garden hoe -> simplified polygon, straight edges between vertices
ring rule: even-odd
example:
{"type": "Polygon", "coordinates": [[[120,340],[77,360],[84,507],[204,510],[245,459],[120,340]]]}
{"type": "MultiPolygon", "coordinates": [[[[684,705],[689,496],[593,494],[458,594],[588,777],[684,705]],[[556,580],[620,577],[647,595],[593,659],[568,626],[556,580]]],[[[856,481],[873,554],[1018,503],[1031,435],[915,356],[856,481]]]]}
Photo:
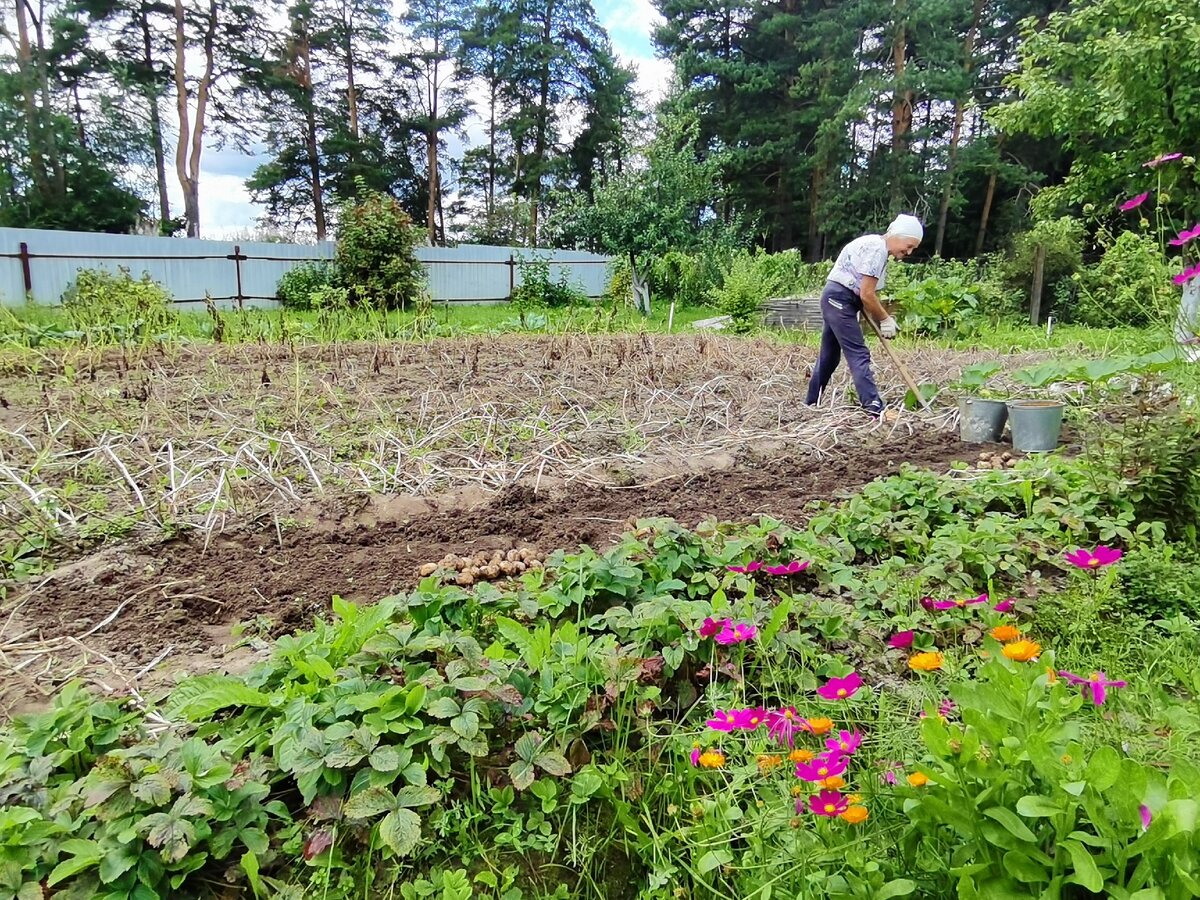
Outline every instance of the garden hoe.
{"type": "Polygon", "coordinates": [[[888,340],[883,337],[878,325],[870,316],[864,314],[863,318],[870,323],[871,328],[879,338],[884,349],[894,365],[899,371],[904,382],[911,391],[923,410],[929,411],[930,407],[909,370],[899,358],[888,340]]]}

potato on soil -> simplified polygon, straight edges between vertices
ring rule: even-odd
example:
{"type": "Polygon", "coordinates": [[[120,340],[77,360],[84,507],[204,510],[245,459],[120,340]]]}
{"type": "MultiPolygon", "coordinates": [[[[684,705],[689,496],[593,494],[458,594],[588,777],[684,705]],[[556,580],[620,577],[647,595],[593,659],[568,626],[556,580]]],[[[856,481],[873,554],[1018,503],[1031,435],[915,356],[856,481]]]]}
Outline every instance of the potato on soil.
{"type": "Polygon", "coordinates": [[[427,577],[435,573],[440,567],[438,563],[428,563],[421,566],[418,571],[420,577],[427,577]]]}
{"type": "Polygon", "coordinates": [[[468,573],[462,573],[456,578],[456,583],[461,586],[470,586],[474,584],[475,580],[474,576],[473,576],[468,573]]]}

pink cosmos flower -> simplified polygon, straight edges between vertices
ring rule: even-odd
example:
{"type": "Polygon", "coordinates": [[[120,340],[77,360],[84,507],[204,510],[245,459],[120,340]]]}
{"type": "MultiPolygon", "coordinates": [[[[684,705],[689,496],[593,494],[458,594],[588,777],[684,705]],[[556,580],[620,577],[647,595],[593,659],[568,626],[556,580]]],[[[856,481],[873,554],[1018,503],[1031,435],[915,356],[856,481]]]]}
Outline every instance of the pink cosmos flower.
{"type": "Polygon", "coordinates": [[[715,730],[728,732],[736,730],[754,730],[766,719],[766,711],[760,708],[744,708],[746,709],[715,710],[714,717],[706,723],[708,727],[715,730]]]}
{"type": "Polygon", "coordinates": [[[1183,155],[1180,151],[1161,155],[1142,164],[1144,167],[1155,168],[1163,164],[1182,158],[1183,155]]]}
{"type": "Polygon", "coordinates": [[[701,754],[701,748],[699,743],[695,743],[690,754],[691,765],[694,767],[698,767],[701,754]]]}
{"type": "Polygon", "coordinates": [[[1015,599],[1010,598],[994,605],[993,607],[994,611],[1001,613],[1011,613],[1015,607],[1016,603],[1015,599]]]}
{"type": "MultiPolygon", "coordinates": [[[[947,719],[954,714],[957,708],[955,703],[949,699],[944,699],[939,705],[937,712],[938,716],[943,719],[947,719]]],[[[920,719],[926,718],[928,714],[924,709],[919,714],[920,719]]]]}
{"type": "Polygon", "coordinates": [[[1118,681],[1108,680],[1104,672],[1096,672],[1087,677],[1083,677],[1066,671],[1059,671],[1059,675],[1071,684],[1081,686],[1085,697],[1089,696],[1093,703],[1098,707],[1105,702],[1108,688],[1119,687],[1123,688],[1128,684],[1124,681],[1118,681]]]}
{"type": "Polygon", "coordinates": [[[1178,285],[1183,285],[1193,279],[1200,276],[1200,263],[1184,270],[1173,278],[1174,283],[1178,285]]]}
{"type": "Polygon", "coordinates": [[[931,597],[925,596],[919,601],[921,606],[926,610],[931,611],[935,609],[935,600],[931,597]]]}
{"type": "Polygon", "coordinates": [[[984,594],[972,599],[965,599],[938,601],[934,603],[935,610],[946,610],[984,604],[988,603],[988,594],[984,594]]]}
{"type": "Polygon", "coordinates": [[[888,642],[889,647],[896,649],[907,649],[913,645],[915,632],[912,629],[894,634],[888,642]]]}
{"type": "Polygon", "coordinates": [[[764,564],[760,561],[753,561],[744,566],[738,566],[728,565],[727,570],[731,572],[743,574],[748,574],[756,572],[763,568],[764,564]]]}
{"type": "Polygon", "coordinates": [[[818,695],[827,700],[838,700],[849,699],[864,685],[861,678],[855,671],[849,675],[844,677],[830,679],[826,684],[817,689],[818,695]]]}
{"type": "Polygon", "coordinates": [[[794,560],[784,565],[770,566],[765,567],[765,570],[768,574],[776,576],[791,575],[797,574],[805,570],[810,566],[810,562],[806,561],[802,562],[797,560],[794,560]]]}
{"type": "Polygon", "coordinates": [[[1200,237],[1200,223],[1197,223],[1193,228],[1184,230],[1179,233],[1177,237],[1169,242],[1170,246],[1180,247],[1197,238],[1200,237]]]}
{"type": "Polygon", "coordinates": [[[1101,545],[1090,551],[1082,549],[1064,554],[1067,562],[1081,569],[1093,569],[1110,565],[1119,561],[1123,555],[1122,550],[1101,545]]]}
{"type": "MultiPolygon", "coordinates": [[[[809,810],[816,815],[832,818],[837,817],[847,809],[849,805],[848,798],[838,791],[824,790],[818,794],[810,797],[808,803],[809,810]]],[[[797,812],[802,811],[802,800],[797,800],[797,812]]]]}
{"type": "Polygon", "coordinates": [[[821,782],[829,778],[842,775],[848,769],[848,758],[836,753],[826,753],[807,763],[797,763],[795,771],[796,777],[802,780],[812,782],[821,782]]]}
{"type": "Polygon", "coordinates": [[[714,638],[716,643],[727,646],[751,640],[757,635],[757,629],[754,625],[747,623],[734,623],[726,620],[721,630],[714,638]]]}
{"type": "Polygon", "coordinates": [[[1144,192],[1122,203],[1119,208],[1123,213],[1137,208],[1143,204],[1150,196],[1149,192],[1144,192]]]}
{"type": "Polygon", "coordinates": [[[881,774],[881,780],[884,784],[893,786],[896,785],[898,780],[897,773],[903,771],[903,764],[898,761],[882,761],[876,764],[880,766],[885,770],[881,774]]]}
{"type": "Polygon", "coordinates": [[[766,717],[766,721],[768,733],[771,738],[790,748],[794,747],[794,735],[798,732],[803,732],[809,730],[807,721],[799,715],[794,707],[788,707],[769,712],[766,717]]]}
{"type": "Polygon", "coordinates": [[[832,737],[826,740],[826,747],[831,753],[846,756],[853,755],[861,745],[863,737],[859,731],[849,732],[844,730],[839,732],[836,738],[832,737]]]}
{"type": "Polygon", "coordinates": [[[1148,830],[1151,824],[1153,817],[1150,808],[1144,804],[1139,805],[1139,816],[1142,824],[1143,830],[1148,830]]]}
{"type": "Polygon", "coordinates": [[[698,634],[703,638],[713,637],[723,629],[730,626],[732,623],[730,619],[717,620],[707,616],[698,630],[698,634]]]}

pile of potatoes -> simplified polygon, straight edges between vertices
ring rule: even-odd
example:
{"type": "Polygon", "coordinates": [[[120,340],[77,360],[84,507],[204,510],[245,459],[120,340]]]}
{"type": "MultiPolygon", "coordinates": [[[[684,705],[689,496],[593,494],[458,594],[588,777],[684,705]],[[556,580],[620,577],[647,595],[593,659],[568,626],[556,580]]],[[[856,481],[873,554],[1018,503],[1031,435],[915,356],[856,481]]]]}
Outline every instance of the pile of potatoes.
{"type": "Polygon", "coordinates": [[[501,550],[481,551],[470,557],[448,554],[440,562],[422,565],[417,572],[422,577],[427,577],[441,571],[445,582],[452,581],[461,586],[470,586],[481,581],[491,581],[516,576],[528,570],[543,569],[544,561],[534,548],[522,547],[505,551],[501,550]]]}
{"type": "Polygon", "coordinates": [[[1015,467],[1017,460],[1011,452],[1004,452],[982,451],[975,468],[982,469],[1010,469],[1015,467]]]}

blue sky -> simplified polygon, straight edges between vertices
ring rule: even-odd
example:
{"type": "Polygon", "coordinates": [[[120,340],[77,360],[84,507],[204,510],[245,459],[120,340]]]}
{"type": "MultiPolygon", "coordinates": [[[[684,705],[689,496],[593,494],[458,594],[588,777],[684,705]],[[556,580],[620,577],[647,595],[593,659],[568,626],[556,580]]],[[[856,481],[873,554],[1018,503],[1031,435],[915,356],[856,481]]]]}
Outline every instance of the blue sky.
{"type": "MultiPolygon", "coordinates": [[[[225,238],[254,229],[262,209],[251,201],[243,183],[261,160],[240,152],[232,146],[219,149],[209,143],[202,156],[200,195],[202,237],[225,238]]],[[[671,70],[669,63],[656,58],[650,36],[654,24],[661,19],[651,0],[593,0],[599,21],[607,30],[619,56],[638,71],[638,89],[652,101],[664,95],[671,70]]],[[[169,178],[172,209],[182,209],[182,202],[176,179],[169,178]]],[[[467,133],[480,134],[477,125],[467,133]]]]}

